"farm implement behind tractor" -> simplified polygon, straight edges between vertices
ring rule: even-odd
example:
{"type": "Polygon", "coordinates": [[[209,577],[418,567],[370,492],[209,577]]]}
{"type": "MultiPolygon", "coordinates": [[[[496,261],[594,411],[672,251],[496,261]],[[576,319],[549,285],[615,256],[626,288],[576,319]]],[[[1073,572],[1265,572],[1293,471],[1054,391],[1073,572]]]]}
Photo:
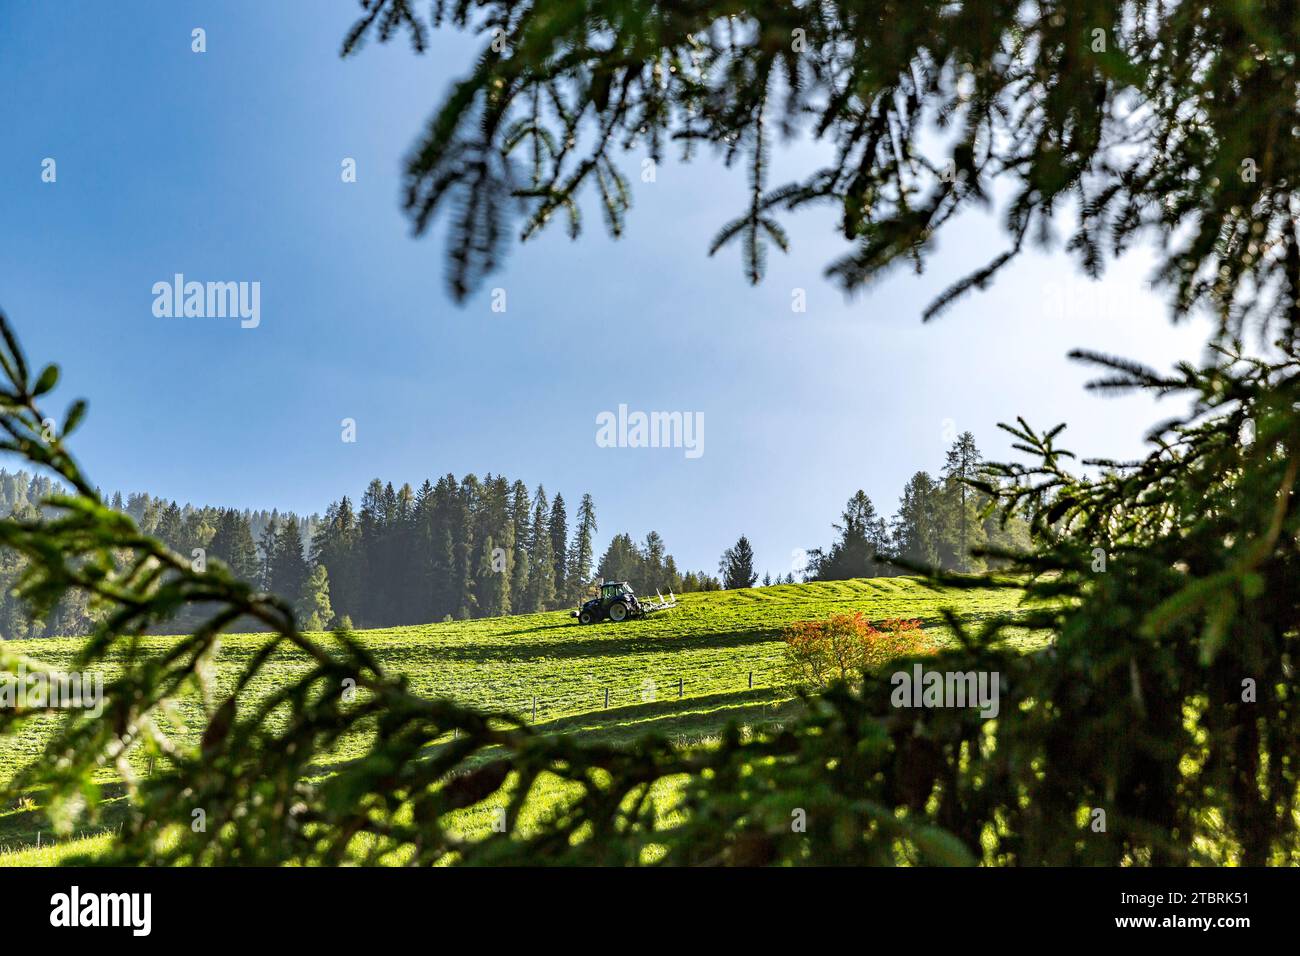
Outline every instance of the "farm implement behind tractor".
{"type": "Polygon", "coordinates": [[[656,590],[656,601],[641,601],[627,582],[604,582],[600,587],[599,595],[583,603],[579,609],[571,612],[571,616],[578,618],[580,624],[591,624],[607,619],[616,623],[632,618],[642,618],[655,612],[675,607],[677,602],[671,591],[667,600],[656,590]]]}

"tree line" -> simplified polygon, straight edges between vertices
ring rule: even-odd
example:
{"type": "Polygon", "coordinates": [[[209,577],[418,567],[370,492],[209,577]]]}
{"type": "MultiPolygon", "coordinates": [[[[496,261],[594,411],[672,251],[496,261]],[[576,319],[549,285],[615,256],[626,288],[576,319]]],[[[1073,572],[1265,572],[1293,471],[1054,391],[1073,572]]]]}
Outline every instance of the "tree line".
{"type": "MultiPolygon", "coordinates": [[[[793,583],[798,570],[804,581],[823,581],[913,573],[920,571],[984,572],[1001,560],[979,555],[980,550],[1026,552],[1030,544],[1028,519],[1014,515],[1004,524],[992,508],[993,498],[972,483],[988,479],[982,455],[971,432],[959,434],[946,454],[945,463],[936,478],[925,471],[917,471],[903,488],[897,511],[887,520],[864,491],[858,490],[848,501],[838,523],[833,525],[839,536],[829,547],[809,549],[802,569],[793,569],[784,576],[763,575],[762,585],[793,583]]],[[[751,543],[743,534],[722,556],[718,567],[723,588],[752,587],[758,580],[751,543]]]]}
{"type": "MultiPolygon", "coordinates": [[[[324,515],[183,505],[144,493],[114,494],[108,500],[114,509],[132,516],[144,531],[201,566],[212,559],[223,561],[237,576],[291,601],[305,629],[336,626],[377,627],[550,610],[577,604],[599,579],[627,580],[643,591],[684,591],[716,589],[720,582],[704,572],[681,572],[660,535],[652,530],[641,544],[625,533],[615,534],[603,554],[595,553],[596,517],[593,497],[584,494],[571,522],[563,495],[549,496],[541,484],[531,494],[524,482],[490,474],[480,478],[471,472],[458,480],[452,473],[414,487],[371,480],[357,505],[346,495],[331,504],[324,515]]],[[[9,639],[87,633],[97,617],[79,592],[70,591],[47,613],[37,618],[12,592],[26,564],[21,556],[0,550],[0,634],[9,639]]],[[[0,513],[28,519],[40,513],[40,500],[61,489],[51,480],[25,472],[0,471],[0,513]]]]}
{"type": "MultiPolygon", "coordinates": [[[[357,627],[378,627],[551,610],[578,604],[598,580],[628,580],[643,594],[753,587],[759,581],[752,544],[744,535],[721,556],[718,575],[679,569],[660,534],[652,530],[640,543],[624,532],[613,535],[602,555],[595,555],[596,515],[592,495],[584,494],[572,521],[564,498],[499,475],[447,475],[415,487],[372,479],[356,506],[348,495],[332,503],[323,515],[186,505],[141,493],[111,495],[110,504],[174,550],[200,563],[220,559],[240,578],[290,600],[306,629],[321,629],[344,623],[357,627]]],[[[808,550],[806,567],[762,579],[762,584],[820,581],[896,574],[919,568],[966,572],[986,571],[989,562],[972,554],[982,548],[1023,548],[1028,542],[1027,523],[1017,517],[1004,527],[988,511],[989,497],[969,484],[984,475],[983,459],[970,432],[956,438],[937,477],[919,470],[904,487],[896,513],[887,520],[861,489],[848,500],[830,547],[808,550]]],[[[0,633],[10,639],[89,632],[97,617],[80,592],[70,591],[46,614],[37,618],[11,592],[26,565],[20,555],[0,551],[0,633]]],[[[60,490],[50,479],[28,473],[0,471],[0,512],[21,518],[37,516],[43,498],[60,490]]]]}
{"type": "MultiPolygon", "coordinates": [[[[181,504],[143,492],[100,496],[116,511],[129,515],[145,533],[157,537],[179,553],[192,556],[200,565],[212,554],[222,555],[242,579],[259,584],[265,584],[265,559],[251,542],[267,539],[267,528],[280,528],[291,521],[309,538],[321,520],[315,515],[301,517],[276,510],[239,510],[181,504]]],[[[66,591],[46,614],[33,615],[27,604],[13,593],[28,563],[23,557],[8,549],[0,549],[0,637],[11,640],[49,636],[86,634],[94,627],[98,616],[82,591],[66,591]]],[[[66,489],[50,478],[22,470],[0,469],[0,514],[23,520],[34,520],[43,514],[42,502],[51,495],[66,493],[66,489]]]]}
{"type": "Polygon", "coordinates": [[[306,564],[276,556],[296,553],[293,538],[267,543],[262,550],[270,556],[266,586],[277,593],[302,594],[299,610],[305,620],[329,625],[331,613],[358,626],[395,625],[545,611],[574,605],[585,599],[598,579],[632,580],[640,589],[693,590],[708,586],[709,576],[679,571],[661,536],[652,530],[640,546],[626,533],[615,534],[599,559],[594,550],[598,527],[593,496],[584,493],[571,521],[562,493],[550,498],[541,484],[532,493],[523,482],[498,475],[456,477],[449,473],[416,489],[371,481],[356,510],[347,496],[330,505],[310,543],[306,564]]]}

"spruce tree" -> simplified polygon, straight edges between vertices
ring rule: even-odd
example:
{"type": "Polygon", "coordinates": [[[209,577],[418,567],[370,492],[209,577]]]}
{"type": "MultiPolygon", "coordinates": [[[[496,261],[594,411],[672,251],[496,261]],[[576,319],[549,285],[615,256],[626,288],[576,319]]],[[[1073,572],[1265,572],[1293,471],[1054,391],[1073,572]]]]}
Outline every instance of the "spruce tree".
{"type": "Polygon", "coordinates": [[[276,538],[270,572],[270,590],[292,602],[299,603],[306,589],[310,573],[305,556],[298,519],[291,513],[283,523],[276,538]]]}
{"type": "Polygon", "coordinates": [[[615,534],[597,564],[597,576],[606,581],[629,581],[636,585],[640,584],[637,580],[642,574],[644,563],[641,553],[628,533],[615,534]]]}
{"type": "Polygon", "coordinates": [[[666,586],[664,568],[666,549],[663,539],[657,531],[651,530],[647,535],[640,549],[643,566],[638,579],[638,586],[648,592],[653,590],[662,589],[666,586]]]}
{"type": "Polygon", "coordinates": [[[556,602],[553,571],[555,562],[552,551],[549,525],[550,511],[548,500],[543,487],[539,485],[535,496],[533,521],[530,536],[529,561],[530,570],[527,609],[533,611],[543,611],[553,608],[556,602]]]}
{"type": "Polygon", "coordinates": [[[345,495],[327,511],[326,520],[313,538],[311,560],[326,567],[329,577],[333,606],[337,614],[361,614],[362,564],[364,557],[361,552],[358,522],[349,497],[345,495]]]}
{"type": "Polygon", "coordinates": [[[474,514],[475,538],[475,580],[474,584],[478,614],[493,615],[509,613],[512,577],[513,527],[510,517],[510,486],[504,476],[484,476],[474,514]]]}
{"type": "Polygon", "coordinates": [[[385,501],[385,485],[376,477],[370,481],[362,497],[358,520],[359,530],[360,602],[356,616],[365,624],[382,621],[388,606],[387,598],[389,583],[386,540],[390,510],[385,501]]]}
{"type": "MultiPolygon", "coordinates": [[[[498,542],[489,534],[485,539],[477,575],[477,612],[485,616],[497,616],[511,613],[511,601],[510,594],[512,550],[508,541],[498,542]]],[[[507,525],[506,534],[512,534],[511,529],[507,525]]]]}
{"type": "Polygon", "coordinates": [[[256,545],[253,538],[248,518],[244,513],[232,510],[230,522],[231,529],[229,563],[233,572],[243,580],[251,582],[256,581],[259,568],[259,563],[256,545]]]}
{"type": "Polygon", "coordinates": [[[404,483],[397,491],[394,518],[388,536],[390,542],[388,558],[392,581],[387,621],[402,624],[418,623],[424,619],[421,603],[423,578],[417,548],[419,533],[417,525],[418,495],[409,483],[404,483]]]}
{"type": "Polygon", "coordinates": [[[181,528],[181,554],[190,554],[197,548],[207,550],[212,543],[212,537],[217,530],[214,521],[216,517],[212,509],[192,509],[186,506],[185,515],[181,528]]]}
{"type": "Polygon", "coordinates": [[[559,600],[564,597],[567,579],[568,541],[568,526],[566,506],[562,495],[557,493],[552,504],[549,526],[554,573],[554,593],[559,600]]]}
{"type": "Polygon", "coordinates": [[[233,542],[232,509],[223,509],[218,514],[215,531],[208,547],[208,557],[221,560],[233,568],[232,560],[233,542]]]}
{"type": "Polygon", "coordinates": [[[754,554],[750,543],[746,536],[742,535],[733,546],[725,550],[719,563],[719,571],[722,578],[722,586],[727,589],[751,588],[757,579],[757,574],[753,568],[754,554]]]}
{"type": "Polygon", "coordinates": [[[841,517],[841,523],[832,525],[841,535],[828,551],[817,549],[809,552],[809,580],[841,580],[853,578],[878,576],[884,572],[890,546],[887,526],[864,491],[858,490],[849,500],[841,517]]]}
{"type": "Polygon", "coordinates": [[[172,549],[180,551],[184,549],[184,525],[181,511],[176,502],[172,501],[161,513],[157,526],[154,531],[155,535],[172,549]]]}
{"type": "Polygon", "coordinates": [[[529,579],[532,572],[530,554],[530,539],[532,531],[532,519],[531,498],[526,485],[521,480],[516,480],[511,487],[510,500],[510,517],[513,545],[512,580],[512,592],[516,597],[516,603],[522,608],[529,600],[529,579]]]}
{"type": "Polygon", "coordinates": [[[455,614],[459,608],[456,552],[453,540],[453,521],[459,506],[459,490],[457,481],[452,474],[446,474],[439,479],[434,488],[434,501],[432,509],[432,552],[431,559],[433,620],[443,620],[455,614]]]}
{"type": "Polygon", "coordinates": [[[425,478],[416,494],[415,508],[410,535],[408,560],[410,564],[409,589],[408,603],[415,622],[427,622],[435,619],[433,606],[435,587],[433,562],[435,549],[434,542],[435,524],[434,511],[436,502],[433,484],[425,478]]]}
{"type": "Polygon", "coordinates": [[[585,594],[591,578],[591,568],[594,557],[594,536],[598,530],[594,508],[594,502],[590,494],[584,494],[579,507],[576,527],[567,562],[567,600],[571,603],[579,601],[585,594]]]}
{"type": "Polygon", "coordinates": [[[660,587],[664,590],[678,592],[682,591],[682,579],[672,554],[665,555],[664,564],[663,583],[660,587]]]}
{"type": "Polygon", "coordinates": [[[476,614],[477,602],[474,586],[476,567],[474,559],[475,535],[474,518],[480,499],[480,483],[473,473],[464,476],[460,482],[452,516],[452,535],[456,566],[455,571],[456,581],[454,597],[457,609],[454,616],[463,619],[471,618],[476,614]]]}
{"type": "Polygon", "coordinates": [[[334,615],[330,598],[330,588],[327,569],[322,565],[316,565],[310,572],[296,604],[296,609],[305,630],[318,631],[327,629],[333,625],[334,615]]]}
{"type": "Polygon", "coordinates": [[[261,587],[266,590],[272,590],[272,568],[276,559],[279,537],[279,526],[278,519],[274,513],[263,529],[258,543],[260,555],[260,571],[259,576],[261,587]]]}
{"type": "Polygon", "coordinates": [[[978,571],[983,569],[983,561],[972,552],[985,544],[977,493],[971,485],[984,476],[982,458],[971,432],[967,431],[959,435],[947,453],[943,470],[946,534],[949,567],[959,571],[978,571]]]}
{"type": "Polygon", "coordinates": [[[216,528],[209,546],[209,555],[225,562],[239,579],[254,583],[258,581],[261,568],[256,548],[247,521],[241,513],[233,509],[226,509],[219,513],[216,523],[216,528]]]}
{"type": "Polygon", "coordinates": [[[894,538],[900,559],[913,567],[936,569],[939,565],[939,534],[940,512],[939,489],[928,473],[918,470],[904,488],[894,522],[894,538]]]}

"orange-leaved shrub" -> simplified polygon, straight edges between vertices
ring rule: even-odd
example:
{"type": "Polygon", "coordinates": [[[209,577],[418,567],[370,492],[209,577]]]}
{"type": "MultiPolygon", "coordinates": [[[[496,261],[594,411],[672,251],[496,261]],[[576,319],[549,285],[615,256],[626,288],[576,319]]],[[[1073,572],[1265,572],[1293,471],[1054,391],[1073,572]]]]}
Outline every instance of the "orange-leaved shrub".
{"type": "Polygon", "coordinates": [[[799,621],[788,626],[782,635],[786,645],[786,673],[792,683],[804,685],[822,685],[834,680],[850,679],[867,670],[873,670],[893,659],[935,653],[935,643],[925,632],[918,619],[887,619],[877,628],[860,612],[834,615],[825,621],[799,621]]]}

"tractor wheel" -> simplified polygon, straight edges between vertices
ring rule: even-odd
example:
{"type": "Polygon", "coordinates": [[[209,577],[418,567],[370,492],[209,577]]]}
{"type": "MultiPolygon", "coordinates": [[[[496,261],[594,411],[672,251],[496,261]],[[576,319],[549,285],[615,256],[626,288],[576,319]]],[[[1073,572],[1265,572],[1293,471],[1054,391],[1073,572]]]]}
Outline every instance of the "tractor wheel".
{"type": "Polygon", "coordinates": [[[590,611],[582,611],[579,616],[579,622],[584,625],[593,623],[594,617],[590,611]]]}
{"type": "Polygon", "coordinates": [[[610,606],[608,610],[608,615],[611,621],[616,622],[621,622],[628,617],[628,605],[621,601],[615,601],[610,606]]]}

